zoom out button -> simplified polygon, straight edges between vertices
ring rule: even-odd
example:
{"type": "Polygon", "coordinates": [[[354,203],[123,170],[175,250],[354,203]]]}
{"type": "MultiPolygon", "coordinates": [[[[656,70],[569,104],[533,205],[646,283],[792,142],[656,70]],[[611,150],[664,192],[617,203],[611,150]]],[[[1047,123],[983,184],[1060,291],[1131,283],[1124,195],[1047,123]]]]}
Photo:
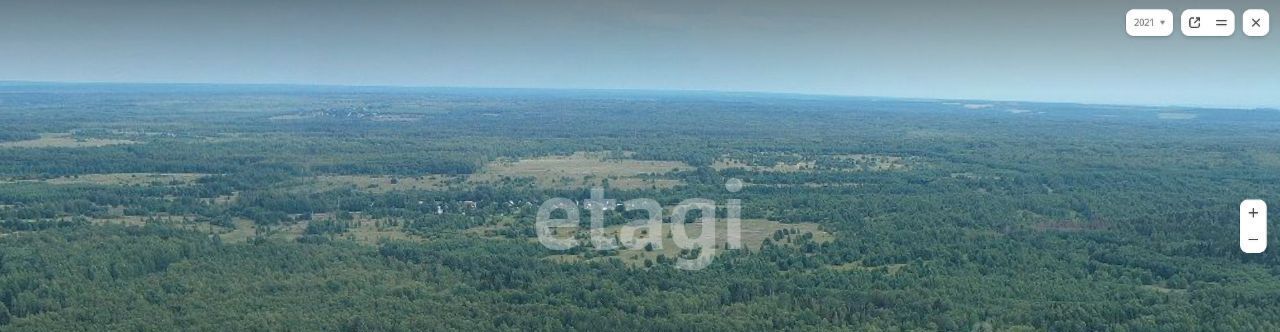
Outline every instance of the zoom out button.
{"type": "Polygon", "coordinates": [[[1266,203],[1261,200],[1252,199],[1250,200],[1244,200],[1240,205],[1240,249],[1246,253],[1260,253],[1266,250],[1267,242],[1267,210],[1266,203]]]}

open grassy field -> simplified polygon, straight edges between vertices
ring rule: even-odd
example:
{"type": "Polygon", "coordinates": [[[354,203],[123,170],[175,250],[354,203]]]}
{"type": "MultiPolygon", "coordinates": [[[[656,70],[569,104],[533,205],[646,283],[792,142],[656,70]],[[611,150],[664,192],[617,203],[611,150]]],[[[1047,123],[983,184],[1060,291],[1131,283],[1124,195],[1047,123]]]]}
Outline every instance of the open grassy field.
{"type": "Polygon", "coordinates": [[[285,184],[290,190],[323,191],[346,188],[372,193],[412,190],[446,190],[452,188],[472,188],[478,185],[500,185],[516,183],[528,183],[542,189],[565,189],[607,185],[619,189],[643,189],[670,188],[683,184],[679,180],[662,177],[666,173],[693,169],[684,163],[671,161],[651,161],[611,158],[605,153],[593,153],[579,152],[571,155],[555,156],[521,159],[502,159],[491,162],[476,173],[466,176],[438,174],[426,174],[415,176],[373,175],[323,175],[304,178],[285,184]]]}
{"type": "Polygon", "coordinates": [[[73,135],[66,133],[43,133],[40,138],[30,140],[6,142],[0,142],[0,148],[38,148],[61,147],[69,148],[90,147],[96,147],[123,144],[131,144],[138,143],[130,140],[110,139],[80,138],[71,137],[73,135]]]}
{"type": "Polygon", "coordinates": [[[44,181],[51,184],[88,184],[111,185],[183,185],[190,184],[203,177],[208,176],[205,174],[191,173],[108,173],[106,174],[88,174],[65,177],[61,177],[45,180],[44,181]]]}
{"type": "Polygon", "coordinates": [[[498,160],[487,165],[480,172],[469,177],[470,183],[499,183],[506,179],[531,178],[537,186],[544,188],[576,188],[602,185],[607,181],[610,187],[622,189],[637,188],[668,188],[681,184],[678,180],[660,178],[661,175],[674,171],[693,169],[684,163],[671,161],[653,161],[607,158],[604,154],[579,152],[568,156],[553,156],[515,160],[498,160]]]}
{"type": "Polygon", "coordinates": [[[251,239],[257,235],[257,226],[252,221],[244,219],[236,218],[234,222],[235,227],[219,234],[218,235],[223,242],[230,243],[242,243],[251,239]]]}

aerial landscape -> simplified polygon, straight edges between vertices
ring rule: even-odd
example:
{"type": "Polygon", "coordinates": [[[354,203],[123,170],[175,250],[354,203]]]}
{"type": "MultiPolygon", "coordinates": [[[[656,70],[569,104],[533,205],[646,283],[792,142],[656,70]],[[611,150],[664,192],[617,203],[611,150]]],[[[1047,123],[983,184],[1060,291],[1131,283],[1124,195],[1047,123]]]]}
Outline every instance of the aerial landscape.
{"type": "MultiPolygon", "coordinates": [[[[777,94],[638,91],[183,85],[63,84],[12,82],[0,88],[0,330],[768,330],[1272,330],[1280,313],[1276,255],[1246,255],[1237,250],[1234,207],[1242,199],[1280,191],[1280,134],[1270,130],[1280,119],[1276,110],[1123,106],[964,100],[887,99],[777,94]],[[741,201],[741,249],[715,251],[714,261],[698,271],[675,268],[672,261],[699,254],[671,244],[642,248],[548,250],[537,239],[534,215],[545,200],[560,196],[576,202],[589,198],[592,187],[615,199],[651,198],[668,207],[690,197],[741,201]]],[[[633,214],[605,208],[604,233],[613,235],[633,214]]],[[[663,230],[695,220],[663,219],[663,230]]],[[[589,231],[584,225],[561,235],[583,237],[589,231]]]]}
{"type": "Polygon", "coordinates": [[[1280,239],[1267,214],[1280,200],[1280,44],[1270,35],[1267,1],[1197,1],[489,0],[0,0],[0,331],[602,331],[967,331],[1280,331],[1280,239]]]}

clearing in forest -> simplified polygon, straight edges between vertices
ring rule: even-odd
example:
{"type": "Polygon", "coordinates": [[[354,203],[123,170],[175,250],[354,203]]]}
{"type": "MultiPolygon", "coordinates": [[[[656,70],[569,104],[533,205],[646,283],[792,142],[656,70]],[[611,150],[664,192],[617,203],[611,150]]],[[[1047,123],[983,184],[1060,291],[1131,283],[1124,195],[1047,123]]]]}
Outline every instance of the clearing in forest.
{"type": "Polygon", "coordinates": [[[0,142],[0,148],[43,148],[62,147],[66,148],[97,147],[124,144],[134,144],[138,142],[128,140],[116,139],[77,138],[67,133],[43,133],[36,139],[20,141],[0,142]]]}
{"type": "Polygon", "coordinates": [[[609,187],[621,189],[656,188],[669,188],[680,184],[680,180],[661,178],[662,175],[675,171],[689,170],[693,168],[681,162],[671,161],[656,161],[609,158],[606,154],[578,152],[567,156],[552,156],[515,160],[499,160],[486,165],[482,171],[469,177],[469,181],[476,184],[487,183],[501,183],[505,181],[517,181],[521,179],[531,179],[536,186],[544,188],[578,188],[604,185],[607,181],[609,187]]]}
{"type": "Polygon", "coordinates": [[[188,185],[207,175],[198,173],[107,173],[103,174],[86,174],[60,177],[46,180],[43,181],[50,184],[87,184],[110,185],[121,185],[125,186],[136,185],[164,186],[173,185],[188,185]]]}

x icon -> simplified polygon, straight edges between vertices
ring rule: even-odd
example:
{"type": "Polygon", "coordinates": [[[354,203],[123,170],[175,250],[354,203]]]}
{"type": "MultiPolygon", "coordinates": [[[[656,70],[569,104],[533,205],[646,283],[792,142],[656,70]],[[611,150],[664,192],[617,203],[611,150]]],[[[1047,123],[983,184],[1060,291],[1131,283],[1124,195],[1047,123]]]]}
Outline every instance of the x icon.
{"type": "Polygon", "coordinates": [[[1257,18],[1255,19],[1250,19],[1253,21],[1252,26],[1253,27],[1261,27],[1260,23],[1261,19],[1262,18],[1257,18]]]}

